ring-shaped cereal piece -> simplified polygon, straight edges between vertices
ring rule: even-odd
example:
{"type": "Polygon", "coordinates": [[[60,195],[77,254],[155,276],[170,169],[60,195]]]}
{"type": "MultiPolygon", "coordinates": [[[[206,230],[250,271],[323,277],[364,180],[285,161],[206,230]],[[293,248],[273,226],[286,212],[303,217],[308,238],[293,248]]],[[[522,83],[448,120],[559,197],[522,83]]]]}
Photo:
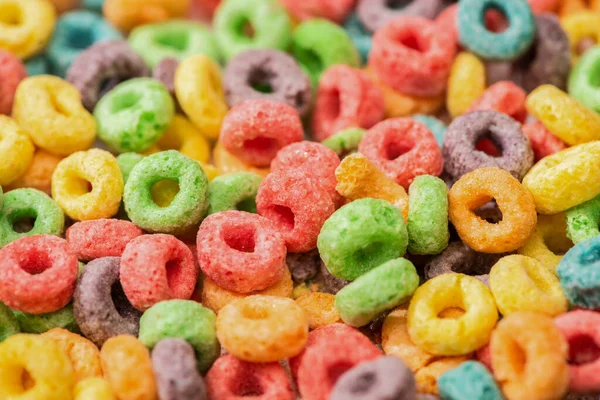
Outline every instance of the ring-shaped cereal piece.
{"type": "Polygon", "coordinates": [[[5,304],[0,303],[0,343],[9,337],[18,334],[21,330],[19,322],[15,316],[13,310],[4,305],[5,304]]]}
{"type": "Polygon", "coordinates": [[[82,98],[82,105],[92,112],[101,97],[120,83],[131,78],[144,77],[149,75],[149,71],[143,59],[132,51],[125,40],[115,40],[94,44],[78,55],[69,68],[65,78],[80,90],[82,98]]]}
{"type": "Polygon", "coordinates": [[[500,253],[513,251],[523,246],[535,229],[537,222],[537,216],[533,197],[524,185],[520,184],[518,180],[502,169],[491,167],[477,169],[462,176],[452,187],[449,192],[449,217],[463,242],[476,251],[491,253],[500,253]],[[494,198],[502,214],[502,220],[495,224],[489,222],[476,215],[475,210],[487,203],[494,198]]]}
{"type": "Polygon", "coordinates": [[[3,273],[0,277],[0,301],[14,310],[28,313],[37,314],[47,313],[61,309],[68,304],[74,293],[78,270],[77,257],[69,251],[66,240],[50,235],[36,235],[24,237],[12,242],[0,249],[0,269],[3,273]]]}
{"type": "Polygon", "coordinates": [[[68,216],[75,220],[88,220],[111,217],[117,213],[120,205],[123,193],[123,178],[116,158],[106,151],[98,149],[92,149],[85,152],[77,152],[60,161],[55,170],[52,177],[52,195],[55,200],[68,216]]]}
{"type": "Polygon", "coordinates": [[[41,51],[46,45],[50,39],[55,25],[56,15],[55,9],[51,2],[44,0],[33,0],[29,1],[15,0],[0,0],[0,14],[3,22],[0,31],[0,49],[6,50],[20,58],[25,59],[30,57],[41,51]]]}
{"type": "Polygon", "coordinates": [[[104,0],[104,4],[102,8],[103,14],[107,21],[118,29],[124,32],[128,32],[137,26],[142,25],[166,21],[173,18],[181,18],[185,16],[189,8],[190,0],[104,0]]]}
{"type": "Polygon", "coordinates": [[[438,254],[446,248],[449,240],[448,219],[448,189],[444,181],[436,177],[428,175],[422,175],[415,178],[409,188],[409,202],[408,221],[407,225],[409,242],[408,243],[408,251],[412,254],[438,254]]]}
{"type": "Polygon", "coordinates": [[[333,324],[337,322],[341,322],[341,318],[335,307],[335,297],[333,294],[320,292],[312,292],[301,295],[294,301],[303,308],[307,314],[309,319],[309,325],[310,329],[314,329],[333,324]]]}
{"type": "Polygon", "coordinates": [[[138,336],[139,328],[140,312],[134,308],[126,297],[119,281],[120,257],[106,257],[93,260],[87,264],[77,284],[73,300],[73,311],[78,325],[85,336],[100,347],[110,337],[126,334],[138,336]]]}
{"type": "Polygon", "coordinates": [[[67,353],[73,367],[76,381],[80,381],[88,378],[97,377],[102,377],[102,371],[100,359],[100,353],[96,345],[89,340],[79,335],[60,328],[54,328],[42,334],[41,336],[50,339],[67,353]]]}
{"type": "Polygon", "coordinates": [[[354,127],[347,128],[335,133],[331,136],[324,140],[321,144],[329,148],[335,152],[340,159],[357,151],[360,143],[366,132],[365,129],[354,127]]]}
{"type": "Polygon", "coordinates": [[[63,234],[65,216],[62,209],[48,195],[35,189],[24,188],[12,190],[4,195],[4,206],[0,208],[0,248],[11,242],[25,236],[30,236],[38,234],[46,234],[59,236],[63,234]],[[28,231],[24,232],[15,230],[18,224],[30,218],[33,219],[33,227],[28,231]]]}
{"type": "Polygon", "coordinates": [[[69,68],[76,58],[89,47],[98,42],[110,40],[117,40],[122,39],[122,35],[99,14],[85,10],[79,10],[64,14],[60,16],[55,27],[52,38],[47,47],[45,53],[48,59],[52,73],[61,77],[65,77],[69,68]]]}
{"type": "Polygon", "coordinates": [[[441,150],[433,134],[425,125],[410,118],[395,118],[382,121],[367,131],[360,144],[358,150],[395,182],[407,189],[416,176],[427,174],[439,176],[443,169],[443,159],[441,150]]]}
{"type": "Polygon", "coordinates": [[[214,32],[224,58],[228,60],[240,52],[256,48],[270,48],[284,50],[288,48],[291,41],[292,26],[291,20],[284,7],[275,0],[227,0],[222,3],[215,13],[213,24],[214,32]]]}
{"type": "Polygon", "coordinates": [[[498,318],[498,314],[494,300],[490,291],[483,283],[472,277],[461,274],[452,273],[438,276],[426,282],[416,290],[410,302],[408,313],[408,331],[413,342],[424,350],[436,355],[462,355],[470,353],[488,342],[498,318]],[[456,318],[442,318],[438,315],[444,310],[449,308],[460,308],[464,310],[464,314],[456,318]]]}
{"type": "Polygon", "coordinates": [[[241,360],[230,354],[225,354],[216,360],[206,377],[206,383],[208,394],[211,399],[231,400],[242,399],[250,396],[256,400],[294,400],[296,397],[285,369],[278,363],[254,363],[241,360]]]}
{"type": "Polygon", "coordinates": [[[540,123],[536,121],[537,122],[527,123],[522,126],[522,131],[524,135],[528,137],[532,149],[534,153],[534,162],[536,163],[544,157],[565,149],[567,145],[553,134],[540,123]]]}
{"type": "Polygon", "coordinates": [[[538,215],[538,222],[535,230],[523,247],[517,250],[519,254],[533,258],[540,262],[544,267],[549,269],[554,272],[564,254],[573,246],[573,242],[567,237],[567,228],[565,214],[561,213],[553,215],[538,215]]]}
{"type": "Polygon", "coordinates": [[[600,48],[596,46],[588,50],[581,57],[570,73],[568,83],[568,91],[571,96],[596,113],[600,112],[600,92],[594,84],[598,78],[598,72],[596,67],[600,61],[600,48]]]}
{"type": "Polygon", "coordinates": [[[443,5],[441,0],[415,0],[406,2],[391,0],[359,0],[356,11],[360,21],[368,31],[375,32],[386,24],[395,19],[402,16],[417,16],[432,19],[436,17],[442,9],[443,5]]]}
{"type": "MultiPolygon", "coordinates": [[[[28,333],[40,334],[56,328],[60,328],[72,332],[80,332],[76,322],[73,311],[72,303],[70,303],[58,310],[52,312],[40,314],[35,314],[13,311],[16,318],[21,328],[21,332],[28,333]]],[[[81,269],[82,264],[79,264],[81,269]]]]}
{"type": "Polygon", "coordinates": [[[203,136],[202,132],[185,117],[176,113],[171,123],[163,135],[155,144],[160,151],[169,150],[177,150],[182,154],[202,164],[210,161],[210,145],[207,138],[203,136]]]}
{"type": "Polygon", "coordinates": [[[51,181],[52,175],[56,167],[62,158],[52,154],[42,149],[37,149],[29,166],[23,175],[6,187],[6,190],[12,190],[22,188],[30,188],[39,190],[49,195],[51,194],[51,181]]]}
{"type": "Polygon", "coordinates": [[[451,69],[447,84],[446,105],[451,116],[455,118],[466,112],[471,106],[471,104],[483,94],[486,88],[486,76],[484,63],[476,56],[468,52],[461,52],[454,60],[451,69]]]}
{"type": "Polygon", "coordinates": [[[295,356],[304,349],[308,336],[309,323],[308,318],[303,309],[291,299],[271,296],[257,295],[234,301],[221,309],[217,318],[217,336],[219,341],[228,352],[245,361],[258,362],[272,362],[295,356]]]}
{"type": "Polygon", "coordinates": [[[568,344],[554,324],[551,318],[542,314],[530,312],[516,312],[502,319],[492,334],[490,345],[492,367],[495,378],[505,396],[510,399],[525,399],[536,398],[559,399],[566,393],[569,382],[569,372],[566,360],[568,355],[568,344]]]}
{"type": "Polygon", "coordinates": [[[204,54],[218,62],[220,58],[220,52],[212,33],[205,25],[196,22],[181,20],[175,20],[148,25],[142,25],[133,30],[128,38],[129,44],[134,51],[141,56],[150,68],[155,69],[161,61],[167,58],[181,61],[196,54],[204,54]]]}
{"type": "Polygon", "coordinates": [[[590,200],[600,194],[600,140],[568,148],[546,157],[535,164],[523,179],[523,185],[533,196],[537,212],[541,214],[555,214],[561,212],[590,200]]]}
{"type": "Polygon", "coordinates": [[[569,384],[569,391],[577,393],[594,393],[600,391],[600,377],[598,373],[600,366],[597,350],[590,354],[590,346],[595,346],[596,350],[600,345],[600,330],[596,328],[600,325],[600,314],[587,310],[575,310],[557,317],[553,321],[569,345],[569,371],[570,375],[569,384]]]}
{"type": "Polygon", "coordinates": [[[12,110],[13,101],[16,89],[20,82],[28,76],[27,71],[23,63],[13,54],[7,51],[0,49],[0,115],[3,114],[10,115],[12,110]]]}
{"type": "Polygon", "coordinates": [[[600,264],[600,235],[593,238],[579,243],[569,250],[563,257],[558,266],[556,271],[561,283],[562,289],[572,305],[584,308],[592,309],[596,309],[600,308],[600,276],[598,268],[600,264]]]}
{"type": "Polygon", "coordinates": [[[575,244],[594,237],[600,235],[600,195],[571,209],[566,212],[567,226],[567,235],[573,242],[575,244]]]}
{"type": "Polygon", "coordinates": [[[5,399],[34,399],[57,400],[70,399],[72,395],[72,389],[75,382],[75,378],[71,362],[64,350],[47,338],[41,336],[28,334],[17,334],[0,343],[0,392],[5,399]],[[24,382],[23,376],[30,377],[24,382]]]}
{"type": "Polygon", "coordinates": [[[117,399],[157,399],[157,394],[156,382],[152,368],[152,364],[149,352],[145,345],[133,336],[127,335],[121,335],[109,339],[104,343],[100,352],[102,367],[106,378],[117,399]],[[131,379],[131,371],[135,371],[135,378],[131,379]]]}
{"type": "Polygon", "coordinates": [[[225,174],[215,178],[208,186],[208,200],[209,206],[208,211],[208,215],[223,211],[236,210],[256,213],[256,197],[262,178],[256,174],[245,172],[239,172],[237,173],[225,174]]]}
{"type": "Polygon", "coordinates": [[[467,173],[480,168],[489,167],[496,167],[508,171],[516,178],[521,180],[533,165],[534,155],[528,140],[523,134],[519,123],[507,115],[491,110],[470,112],[455,119],[449,126],[442,148],[445,169],[453,179],[458,179],[467,173]],[[501,154],[497,157],[491,156],[478,149],[478,144],[488,136],[493,145],[501,150],[501,154]]]}
{"type": "Polygon", "coordinates": [[[115,219],[99,219],[77,222],[69,227],[66,232],[66,239],[72,252],[77,255],[78,259],[87,262],[97,258],[108,257],[120,257],[128,243],[135,238],[142,235],[143,231],[130,221],[115,219]]]}
{"type": "Polygon", "coordinates": [[[208,181],[204,172],[198,163],[174,150],[169,150],[149,155],[135,165],[125,186],[124,196],[125,210],[132,221],[139,227],[150,232],[174,233],[182,232],[199,223],[208,205],[206,205],[208,181]],[[154,202],[152,196],[152,188],[158,181],[169,180],[177,182],[180,190],[170,204],[165,207],[161,207],[154,202]]]}
{"type": "Polygon", "coordinates": [[[78,89],[68,82],[57,77],[48,75],[42,75],[27,78],[21,82],[16,91],[13,108],[13,117],[24,131],[28,132],[35,145],[56,155],[65,156],[78,151],[89,149],[94,141],[96,133],[96,123],[92,115],[83,107],[78,89]]]}
{"type": "Polygon", "coordinates": [[[74,400],[85,400],[89,399],[100,400],[114,400],[115,398],[108,382],[104,379],[100,377],[92,377],[77,382],[73,390],[73,396],[74,400]]]}
{"type": "Polygon", "coordinates": [[[270,173],[270,168],[268,167],[261,168],[248,165],[227,151],[219,140],[213,150],[213,154],[214,164],[221,174],[235,173],[240,172],[247,172],[255,174],[264,178],[270,173]]]}
{"type": "Polygon", "coordinates": [[[532,258],[521,255],[509,255],[500,259],[492,268],[489,275],[489,286],[499,311],[504,316],[520,311],[528,311],[546,314],[552,317],[567,312],[568,303],[554,271],[544,267],[541,263],[532,258]]]}
{"type": "Polygon", "coordinates": [[[224,117],[228,110],[223,88],[220,67],[209,57],[200,54],[188,58],[181,62],[176,70],[174,82],[176,95],[180,105],[188,117],[201,131],[208,138],[215,139],[219,136],[221,125],[224,117]]]}
{"type": "Polygon", "coordinates": [[[35,148],[27,133],[11,118],[0,114],[0,158],[2,161],[0,164],[0,185],[8,185],[14,182],[27,171],[33,159],[35,148]]]}
{"type": "Polygon", "coordinates": [[[576,65],[581,55],[579,51],[581,42],[587,38],[591,38],[594,44],[600,40],[600,15],[596,12],[585,10],[574,14],[563,17],[560,22],[569,39],[571,54],[571,61],[572,65],[576,65]]]}
{"type": "Polygon", "coordinates": [[[485,59],[492,60],[513,60],[526,52],[534,39],[535,33],[535,21],[530,7],[525,0],[513,0],[506,2],[499,0],[462,0],[459,4],[457,21],[460,43],[472,52],[485,59]],[[499,10],[508,20],[509,25],[505,31],[498,33],[488,30],[484,22],[486,12],[490,9],[499,10]]]}
{"type": "Polygon", "coordinates": [[[239,293],[247,293],[257,290],[263,290],[279,281],[284,276],[286,248],[284,240],[272,222],[258,215],[240,211],[225,211],[210,215],[203,222],[199,229],[197,239],[198,259],[200,267],[206,276],[225,289],[239,293]]]}
{"type": "Polygon", "coordinates": [[[301,21],[319,18],[327,19],[340,24],[344,21],[347,15],[351,12],[355,4],[355,0],[306,0],[302,2],[298,2],[293,0],[282,0],[282,4],[286,7],[288,11],[296,20],[301,21]]]}

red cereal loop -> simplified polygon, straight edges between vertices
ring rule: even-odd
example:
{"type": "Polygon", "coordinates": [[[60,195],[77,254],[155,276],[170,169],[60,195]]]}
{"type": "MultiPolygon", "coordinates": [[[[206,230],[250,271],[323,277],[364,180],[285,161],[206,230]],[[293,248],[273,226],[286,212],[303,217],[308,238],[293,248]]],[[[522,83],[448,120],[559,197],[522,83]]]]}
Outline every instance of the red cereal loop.
{"type": "Polygon", "coordinates": [[[210,399],[229,400],[243,400],[249,397],[256,400],[292,400],[296,398],[289,379],[283,367],[278,362],[264,363],[255,363],[243,361],[230,354],[226,354],[217,359],[207,374],[205,380],[208,395],[210,399]]]}
{"type": "Polygon", "coordinates": [[[50,235],[35,235],[23,237],[7,245],[0,250],[0,301],[14,310],[34,314],[42,314],[58,310],[67,305],[73,296],[78,272],[78,262],[76,256],[68,250],[67,242],[63,239],[50,235]]]}
{"type": "Polygon", "coordinates": [[[250,165],[260,167],[268,166],[280,149],[293,142],[301,141],[304,135],[301,121],[298,112],[292,107],[286,104],[269,100],[259,99],[252,99],[241,103],[233,107],[224,118],[220,134],[220,140],[225,149],[239,159],[250,165]]]}
{"type": "Polygon", "coordinates": [[[292,15],[297,19],[301,21],[317,18],[322,18],[330,20],[337,23],[342,23],[354,7],[355,0],[304,0],[300,1],[296,0],[281,0],[281,2],[292,15]]]}
{"type": "Polygon", "coordinates": [[[369,58],[369,65],[383,83],[404,94],[419,96],[435,96],[440,94],[444,91],[456,49],[456,42],[432,21],[424,18],[407,16],[396,18],[377,31],[373,37],[373,45],[369,58]]]}
{"type": "Polygon", "coordinates": [[[489,371],[493,373],[492,363],[491,358],[491,354],[490,347],[489,343],[487,344],[476,351],[476,359],[488,368],[489,371]]]}
{"type": "Polygon", "coordinates": [[[567,148],[567,145],[549,131],[539,122],[534,122],[523,125],[522,129],[523,133],[529,138],[532,149],[533,150],[536,162],[545,157],[567,148]]]}
{"type": "Polygon", "coordinates": [[[531,7],[532,11],[536,14],[547,12],[551,12],[555,11],[560,3],[560,0],[528,0],[528,2],[531,7]]]}
{"type": "Polygon", "coordinates": [[[316,140],[323,141],[342,129],[353,127],[369,128],[384,118],[384,102],[381,90],[364,72],[344,65],[335,65],[325,71],[320,79],[312,121],[312,131],[316,140]]]}
{"type": "Polygon", "coordinates": [[[458,4],[454,4],[449,6],[436,17],[435,22],[439,30],[441,30],[444,34],[448,36],[450,40],[454,43],[456,48],[460,47],[458,40],[458,27],[457,22],[458,8],[458,4]]]}
{"type": "Polygon", "coordinates": [[[288,145],[278,152],[276,156],[271,163],[271,172],[294,170],[303,170],[307,176],[329,193],[334,203],[338,204],[343,199],[336,190],[337,180],[335,174],[335,170],[340,165],[340,160],[337,154],[329,148],[319,143],[308,141],[304,141],[288,145]]]}
{"type": "Polygon", "coordinates": [[[496,111],[507,115],[519,122],[524,123],[527,117],[527,111],[525,107],[526,95],[524,90],[512,82],[506,81],[500,81],[490,86],[471,106],[468,112],[486,110],[496,111]]]}
{"type": "Polygon", "coordinates": [[[382,355],[381,351],[365,336],[357,330],[341,323],[337,323],[316,329],[310,333],[305,349],[299,355],[289,360],[291,370],[302,398],[308,400],[327,400],[335,384],[339,377],[356,365],[376,358],[382,355]]]}
{"type": "Polygon", "coordinates": [[[143,231],[130,221],[114,219],[98,219],[78,222],[71,226],[66,232],[66,239],[68,243],[70,251],[76,254],[79,260],[87,262],[97,258],[113,256],[120,257],[128,243],[135,238],[142,235],[143,231]]]}
{"type": "Polygon", "coordinates": [[[262,290],[274,284],[284,276],[285,269],[286,249],[284,240],[272,222],[265,218],[258,215],[240,211],[227,211],[213,214],[207,217],[200,227],[197,237],[198,260],[203,273],[221,287],[228,290],[240,293],[247,293],[257,290],[262,290]]]}
{"type": "Polygon", "coordinates": [[[140,235],[128,243],[122,255],[120,269],[120,279],[123,290],[130,303],[140,311],[144,311],[160,301],[175,299],[191,299],[198,277],[198,270],[190,249],[182,242],[173,236],[165,234],[140,235]]]}
{"type": "Polygon", "coordinates": [[[394,118],[383,121],[376,125],[367,132],[361,142],[358,150],[379,168],[391,179],[406,189],[416,176],[427,174],[437,176],[443,171],[443,159],[441,150],[433,135],[425,125],[410,118],[394,118]]]}
{"type": "Polygon", "coordinates": [[[12,106],[15,92],[17,87],[21,81],[27,77],[27,72],[25,67],[19,59],[7,51],[0,49],[0,114],[10,115],[12,110],[12,106]]]}
{"type": "Polygon", "coordinates": [[[324,223],[336,209],[329,193],[319,185],[314,182],[303,170],[288,170],[269,174],[260,185],[256,198],[257,212],[264,217],[272,221],[274,225],[282,234],[289,252],[305,252],[314,249],[317,243],[317,237],[324,223]]]}
{"type": "Polygon", "coordinates": [[[567,341],[569,345],[569,369],[570,379],[569,390],[576,393],[594,393],[600,391],[600,313],[587,310],[575,310],[559,316],[553,321],[567,341]]]}

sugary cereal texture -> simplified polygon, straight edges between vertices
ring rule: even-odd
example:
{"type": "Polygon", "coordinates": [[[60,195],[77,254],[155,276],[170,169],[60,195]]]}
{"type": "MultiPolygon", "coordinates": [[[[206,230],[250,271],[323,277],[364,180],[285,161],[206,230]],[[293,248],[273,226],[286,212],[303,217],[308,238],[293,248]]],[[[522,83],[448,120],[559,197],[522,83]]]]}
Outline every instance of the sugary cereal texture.
{"type": "Polygon", "coordinates": [[[4,50],[0,50],[0,81],[1,85],[0,92],[0,114],[10,115],[12,108],[15,91],[19,83],[27,76],[27,72],[22,62],[13,54],[4,50]]]}
{"type": "Polygon", "coordinates": [[[96,220],[83,221],[76,223],[69,228],[66,233],[66,237],[70,250],[76,254],[80,260],[87,261],[103,257],[117,257],[121,256],[127,244],[133,239],[143,234],[143,231],[132,223],[128,221],[113,219],[100,219],[96,220]]]}
{"type": "Polygon", "coordinates": [[[303,295],[296,299],[296,303],[302,307],[307,313],[309,320],[309,327],[313,329],[339,322],[341,318],[334,305],[335,300],[335,296],[329,293],[314,292],[303,295]]]}

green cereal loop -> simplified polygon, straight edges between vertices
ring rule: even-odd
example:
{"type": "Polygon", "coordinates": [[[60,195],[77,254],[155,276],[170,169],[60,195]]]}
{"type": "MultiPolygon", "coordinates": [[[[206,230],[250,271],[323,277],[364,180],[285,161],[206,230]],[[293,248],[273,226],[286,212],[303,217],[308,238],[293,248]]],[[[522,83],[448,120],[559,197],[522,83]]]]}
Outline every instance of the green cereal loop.
{"type": "Polygon", "coordinates": [[[208,192],[208,200],[209,204],[208,215],[218,212],[230,210],[238,210],[256,213],[256,204],[255,200],[259,185],[262,181],[261,177],[255,174],[246,172],[240,172],[236,173],[232,173],[219,176],[209,183],[208,192]]]}
{"type": "Polygon", "coordinates": [[[330,273],[338,278],[346,280],[353,280],[389,260],[403,256],[406,250],[408,239],[407,229],[402,214],[398,208],[383,200],[367,198],[357,200],[345,205],[336,211],[324,224],[318,237],[318,249],[322,259],[330,273]]]}
{"type": "Polygon", "coordinates": [[[419,277],[413,263],[403,258],[398,258],[386,262],[367,272],[340,290],[335,296],[335,307],[344,322],[352,327],[360,327],[367,324],[384,311],[397,306],[403,303],[410,298],[419,285],[419,277]]]}
{"type": "Polygon", "coordinates": [[[311,19],[299,25],[293,33],[292,50],[294,56],[302,68],[311,78],[313,85],[317,86],[321,75],[326,69],[335,64],[345,64],[355,67],[360,66],[360,57],[350,38],[345,30],[339,26],[327,20],[321,19],[311,19]]]}
{"type": "Polygon", "coordinates": [[[323,141],[322,144],[329,148],[338,154],[341,157],[356,152],[360,143],[366,132],[364,129],[356,127],[351,127],[340,131],[323,141]]]}
{"type": "Polygon", "coordinates": [[[170,300],[160,302],[145,311],[140,320],[139,340],[146,346],[151,349],[161,340],[167,338],[180,338],[186,340],[195,350],[199,370],[203,373],[207,371],[220,354],[220,346],[216,334],[216,316],[214,312],[204,307],[199,303],[189,300],[170,300]]]}
{"type": "Polygon", "coordinates": [[[2,210],[3,206],[3,190],[1,185],[0,187],[0,211],[2,210]]]}
{"type": "Polygon", "coordinates": [[[123,153],[117,156],[117,161],[122,173],[124,182],[126,183],[132,170],[134,166],[144,158],[144,156],[137,153],[130,152],[126,153],[123,153]]]}
{"type": "Polygon", "coordinates": [[[22,332],[29,333],[40,334],[45,332],[54,328],[60,328],[68,330],[75,333],[81,333],[74,317],[72,302],[68,304],[68,305],[59,310],[48,313],[38,315],[13,311],[15,317],[20,325],[22,332]]]}
{"type": "Polygon", "coordinates": [[[600,221],[600,195],[590,200],[572,208],[566,211],[567,237],[572,240],[574,244],[576,244],[594,237],[600,235],[600,231],[599,227],[600,221]]]}
{"type": "Polygon", "coordinates": [[[570,73],[568,81],[568,93],[574,98],[579,101],[587,107],[596,112],[600,112],[600,88],[597,86],[600,81],[600,71],[598,67],[600,64],[600,46],[595,46],[585,52],[581,57],[570,73]]]}
{"type": "Polygon", "coordinates": [[[411,254],[428,255],[440,254],[447,246],[449,240],[448,217],[448,190],[444,181],[439,178],[428,175],[422,175],[415,178],[409,188],[408,234],[409,239],[408,250],[411,254]]]}
{"type": "Polygon", "coordinates": [[[18,321],[14,315],[12,310],[2,303],[0,303],[0,342],[15,334],[20,333],[20,327],[18,321]]]}
{"type": "Polygon", "coordinates": [[[171,21],[139,26],[132,31],[128,39],[129,44],[134,51],[143,58],[150,68],[155,68],[164,58],[173,58],[181,61],[195,54],[203,54],[218,62],[220,58],[219,50],[212,32],[205,25],[195,22],[180,20],[171,21]]]}
{"type": "Polygon", "coordinates": [[[30,188],[22,188],[8,191],[4,196],[4,205],[0,214],[0,248],[22,237],[40,234],[47,234],[60,236],[63,232],[64,228],[65,217],[61,208],[45,192],[30,188]],[[17,232],[13,229],[15,223],[28,218],[35,219],[32,229],[26,232],[17,232]]]}
{"type": "Polygon", "coordinates": [[[136,78],[121,83],[101,98],[94,111],[94,116],[97,122],[98,135],[107,145],[112,150],[119,153],[126,152],[138,152],[146,150],[152,146],[157,140],[161,138],[173,119],[175,111],[174,101],[168,91],[161,82],[150,78],[136,78]]]}
{"type": "Polygon", "coordinates": [[[291,42],[292,22],[285,9],[275,0],[224,0],[217,10],[213,22],[213,30],[225,60],[229,60],[230,58],[243,51],[260,48],[271,48],[285,51],[289,46],[291,42]],[[252,36],[248,36],[248,30],[252,32],[252,36]]]}
{"type": "Polygon", "coordinates": [[[189,228],[199,223],[207,207],[207,196],[208,180],[204,172],[198,163],[175,150],[170,150],[156,153],[146,157],[135,165],[124,188],[124,199],[125,209],[131,221],[144,230],[151,232],[172,233],[172,234],[185,232],[189,228]],[[178,183],[180,190],[171,203],[165,207],[161,207],[154,203],[152,195],[152,187],[161,180],[172,180],[178,183]]]}

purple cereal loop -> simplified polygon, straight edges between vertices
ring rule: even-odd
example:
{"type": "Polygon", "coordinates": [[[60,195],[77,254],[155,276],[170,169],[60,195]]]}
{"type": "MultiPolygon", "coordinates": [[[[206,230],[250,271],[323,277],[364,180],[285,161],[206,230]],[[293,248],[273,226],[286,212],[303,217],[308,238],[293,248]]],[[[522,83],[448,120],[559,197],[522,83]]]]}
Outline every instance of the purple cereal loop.
{"type": "Polygon", "coordinates": [[[159,80],[167,89],[173,98],[176,98],[175,92],[175,88],[174,79],[176,71],[180,63],[179,60],[172,58],[164,58],[154,69],[152,75],[153,78],[159,80]]]}

